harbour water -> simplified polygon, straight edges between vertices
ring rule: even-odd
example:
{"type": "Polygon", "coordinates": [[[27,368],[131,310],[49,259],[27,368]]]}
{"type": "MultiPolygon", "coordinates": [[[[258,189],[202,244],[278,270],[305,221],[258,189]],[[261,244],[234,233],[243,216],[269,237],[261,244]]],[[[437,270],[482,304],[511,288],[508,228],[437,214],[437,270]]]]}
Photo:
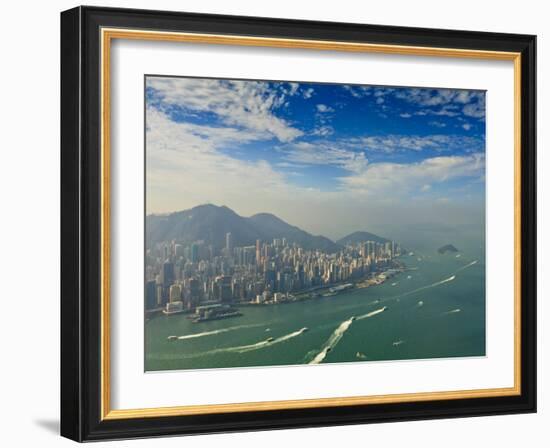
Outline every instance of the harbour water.
{"type": "Polygon", "coordinates": [[[243,307],[243,316],[194,324],[183,314],[168,316],[160,315],[145,323],[145,366],[147,371],[186,369],[266,366],[318,363],[365,362],[371,361],[479,356],[485,356],[485,265],[482,250],[468,252],[439,254],[434,251],[424,254],[420,252],[400,257],[409,269],[381,285],[347,291],[332,296],[285,304],[243,307]],[[168,340],[168,336],[179,336],[174,340],[168,340]]]}

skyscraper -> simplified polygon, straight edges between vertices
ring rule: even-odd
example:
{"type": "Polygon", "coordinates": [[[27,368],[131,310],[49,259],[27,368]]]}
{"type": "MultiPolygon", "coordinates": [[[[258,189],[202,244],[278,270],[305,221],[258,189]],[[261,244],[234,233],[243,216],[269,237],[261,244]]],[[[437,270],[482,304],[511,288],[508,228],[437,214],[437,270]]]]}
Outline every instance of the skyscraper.
{"type": "Polygon", "coordinates": [[[198,262],[199,260],[199,245],[196,243],[191,244],[190,255],[191,262],[198,262]]]}
{"type": "Polygon", "coordinates": [[[164,301],[168,301],[168,293],[170,286],[174,283],[175,279],[174,270],[174,264],[167,259],[162,266],[162,277],[163,297],[164,301]]]}
{"type": "Polygon", "coordinates": [[[261,263],[261,242],[260,240],[256,240],[256,264],[259,266],[261,263]]]}
{"type": "Polygon", "coordinates": [[[226,233],[226,251],[228,256],[231,256],[233,252],[233,240],[231,232],[227,232],[229,233],[226,233]]]}

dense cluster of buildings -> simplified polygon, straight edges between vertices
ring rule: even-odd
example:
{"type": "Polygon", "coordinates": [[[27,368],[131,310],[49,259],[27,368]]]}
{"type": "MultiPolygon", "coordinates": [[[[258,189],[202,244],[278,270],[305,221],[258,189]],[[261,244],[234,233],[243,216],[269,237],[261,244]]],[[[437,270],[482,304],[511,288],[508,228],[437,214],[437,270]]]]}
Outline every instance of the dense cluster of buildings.
{"type": "Polygon", "coordinates": [[[159,243],[148,249],[146,255],[146,267],[145,302],[147,310],[163,309],[167,312],[179,312],[217,303],[223,304],[277,302],[286,300],[290,295],[309,290],[363,279],[391,266],[393,258],[400,255],[399,245],[392,241],[382,243],[367,241],[348,245],[338,252],[330,254],[317,250],[306,250],[294,243],[290,243],[283,237],[270,242],[257,240],[254,246],[234,247],[232,233],[226,233],[225,248],[218,250],[200,240],[187,245],[175,241],[159,243]]]}

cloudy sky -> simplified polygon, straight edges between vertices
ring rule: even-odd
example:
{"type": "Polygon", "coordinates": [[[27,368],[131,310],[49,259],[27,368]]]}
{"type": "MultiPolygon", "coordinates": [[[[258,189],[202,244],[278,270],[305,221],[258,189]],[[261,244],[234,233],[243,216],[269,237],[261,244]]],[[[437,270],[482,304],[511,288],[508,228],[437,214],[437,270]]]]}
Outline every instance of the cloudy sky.
{"type": "Polygon", "coordinates": [[[146,195],[147,213],[164,213],[181,210],[205,203],[228,206],[245,217],[259,212],[270,212],[305,230],[337,239],[354,230],[399,232],[399,228],[483,226],[485,156],[485,93],[480,91],[329,84],[156,77],[146,77],[146,195]]]}

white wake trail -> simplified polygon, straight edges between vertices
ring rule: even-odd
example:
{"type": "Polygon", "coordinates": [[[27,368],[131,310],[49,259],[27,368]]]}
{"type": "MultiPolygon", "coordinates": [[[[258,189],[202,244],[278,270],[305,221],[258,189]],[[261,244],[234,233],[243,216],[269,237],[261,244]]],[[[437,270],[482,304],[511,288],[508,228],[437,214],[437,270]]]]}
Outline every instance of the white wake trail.
{"type": "Polygon", "coordinates": [[[453,314],[461,312],[461,309],[457,308],[458,309],[454,309],[443,313],[443,315],[446,315],[453,314]]]}
{"type": "Polygon", "coordinates": [[[455,274],[465,269],[478,263],[478,260],[474,260],[466,265],[461,267],[455,271],[455,274]]]}
{"type": "Polygon", "coordinates": [[[247,328],[251,328],[261,326],[261,324],[257,324],[253,325],[243,325],[225,328],[198,333],[180,336],[177,337],[178,340],[185,340],[198,338],[208,336],[220,334],[240,329],[247,328]]]}
{"type": "Polygon", "coordinates": [[[322,362],[325,358],[328,352],[333,349],[340,340],[351,325],[354,319],[352,316],[351,318],[341,323],[337,329],[333,332],[325,344],[323,348],[308,364],[318,364],[322,362]]]}
{"type": "Polygon", "coordinates": [[[276,338],[272,340],[266,340],[253,344],[246,345],[219,349],[219,351],[224,352],[232,352],[243,353],[251,351],[256,350],[269,346],[275,345],[282,342],[289,340],[298,336],[304,333],[308,329],[304,327],[301,329],[280,337],[276,338]]]}
{"type": "Polygon", "coordinates": [[[361,320],[372,317],[385,311],[388,308],[385,306],[381,308],[370,312],[366,314],[359,316],[355,319],[360,320],[361,320]]]}
{"type": "Polygon", "coordinates": [[[404,293],[400,295],[389,298],[388,299],[388,300],[393,299],[404,297],[427,289],[430,288],[436,287],[441,285],[452,281],[455,280],[456,276],[454,274],[449,277],[440,281],[421,287],[404,293]]]}

